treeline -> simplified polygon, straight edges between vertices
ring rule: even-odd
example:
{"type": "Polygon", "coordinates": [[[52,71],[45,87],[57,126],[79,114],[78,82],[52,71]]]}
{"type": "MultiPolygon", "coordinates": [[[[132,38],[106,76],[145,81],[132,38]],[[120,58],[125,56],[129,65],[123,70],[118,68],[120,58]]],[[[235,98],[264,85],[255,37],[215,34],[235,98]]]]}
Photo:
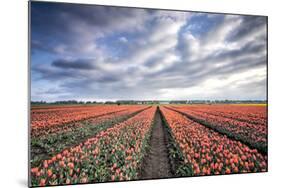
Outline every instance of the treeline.
{"type": "Polygon", "coordinates": [[[249,104],[260,104],[267,103],[267,101],[265,100],[189,100],[188,99],[187,104],[246,104],[244,103],[249,104]]]}
{"type": "Polygon", "coordinates": [[[85,101],[87,102],[83,101],[69,100],[65,100],[67,101],[57,101],[53,102],[39,101],[31,101],[31,104],[34,105],[42,105],[47,104],[45,105],[56,104],[105,104],[101,102],[91,101],[85,101]]]}
{"type": "Polygon", "coordinates": [[[125,104],[241,104],[245,103],[250,104],[258,104],[267,103],[267,101],[265,100],[170,100],[172,101],[165,100],[167,101],[155,100],[151,101],[151,100],[138,101],[132,100],[128,100],[108,101],[103,102],[91,101],[85,101],[69,100],[65,100],[63,101],[48,102],[44,101],[31,101],[32,106],[33,105],[50,105],[55,104],[53,105],[68,104],[118,104],[116,105],[125,104]]]}

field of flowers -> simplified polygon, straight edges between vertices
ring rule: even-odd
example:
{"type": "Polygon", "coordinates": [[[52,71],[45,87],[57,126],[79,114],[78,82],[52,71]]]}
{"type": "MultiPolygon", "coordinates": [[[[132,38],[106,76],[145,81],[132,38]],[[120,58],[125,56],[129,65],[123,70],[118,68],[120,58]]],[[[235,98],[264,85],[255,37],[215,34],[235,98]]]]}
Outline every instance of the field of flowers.
{"type": "Polygon", "coordinates": [[[31,169],[32,177],[32,184],[42,186],[46,185],[69,184],[77,183],[98,182],[136,179],[138,176],[138,171],[144,155],[143,151],[147,145],[147,141],[156,109],[156,107],[150,107],[137,115],[104,131],[99,132],[96,136],[90,138],[76,146],[66,149],[50,158],[49,160],[44,160],[38,167],[34,167],[31,169]]]}
{"type": "Polygon", "coordinates": [[[149,163],[156,165],[168,167],[171,177],[211,175],[238,173],[267,172],[267,115],[266,106],[250,105],[127,105],[75,105],[42,106],[31,107],[30,152],[30,173],[32,186],[58,185],[114,181],[121,181],[143,179],[143,168],[150,169],[149,163]],[[165,152],[149,152],[151,148],[157,148],[154,141],[161,142],[160,146],[166,148],[165,152]],[[163,165],[163,156],[167,157],[165,164],[169,165],[163,165]],[[163,130],[162,134],[158,133],[159,129],[163,130]],[[156,160],[162,160],[161,164],[156,160]],[[149,154],[154,156],[149,158],[149,154]]]}
{"type": "Polygon", "coordinates": [[[124,106],[121,107],[117,106],[100,106],[103,108],[101,109],[97,106],[92,106],[90,107],[71,107],[73,108],[67,107],[61,108],[57,110],[52,108],[51,109],[43,110],[42,109],[38,110],[36,109],[32,110],[31,121],[31,134],[33,137],[37,137],[59,132],[72,131],[73,127],[77,128],[82,126],[81,121],[85,120],[90,122],[92,124],[98,124],[104,121],[109,120],[115,119],[115,118],[134,113],[135,112],[140,111],[148,107],[146,106],[132,106],[128,107],[124,106]],[[39,126],[43,124],[45,126],[39,126]],[[57,122],[57,124],[53,123],[57,122]]]}
{"type": "Polygon", "coordinates": [[[160,109],[172,131],[174,138],[178,144],[184,157],[184,163],[192,170],[187,174],[182,174],[182,176],[202,175],[221,174],[225,174],[247,172],[258,172],[267,171],[267,156],[260,153],[255,149],[251,149],[246,145],[241,143],[241,142],[230,139],[196,122],[189,119],[183,115],[177,112],[162,106],[160,109]]]}
{"type": "Polygon", "coordinates": [[[99,132],[108,128],[131,117],[148,108],[147,106],[131,106],[130,108],[112,113],[105,114],[105,115],[94,118],[90,118],[82,121],[70,123],[63,124],[56,126],[52,126],[42,127],[35,129],[31,129],[31,166],[35,166],[39,164],[42,160],[47,159],[53,155],[68,147],[74,146],[87,139],[93,136],[99,132]]]}
{"type": "Polygon", "coordinates": [[[249,145],[255,148],[264,153],[267,153],[267,125],[266,108],[262,106],[246,106],[228,105],[200,106],[191,106],[185,107],[170,107],[173,109],[186,115],[190,118],[213,129],[226,135],[249,145]]]}
{"type": "Polygon", "coordinates": [[[94,106],[73,106],[75,107],[69,106],[63,107],[57,106],[59,107],[45,108],[36,108],[32,109],[31,114],[31,125],[32,129],[37,129],[39,128],[49,126],[47,127],[53,126],[60,125],[85,119],[92,117],[95,117],[114,112],[119,111],[126,109],[126,107],[122,106],[123,107],[117,106],[109,106],[111,105],[104,106],[100,105],[96,105],[94,106]]]}

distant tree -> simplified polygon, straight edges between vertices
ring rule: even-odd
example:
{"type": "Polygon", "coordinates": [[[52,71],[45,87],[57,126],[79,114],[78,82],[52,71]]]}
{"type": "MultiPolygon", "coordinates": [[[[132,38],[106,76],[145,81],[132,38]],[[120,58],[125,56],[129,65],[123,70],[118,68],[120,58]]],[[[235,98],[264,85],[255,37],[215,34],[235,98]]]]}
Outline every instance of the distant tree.
{"type": "Polygon", "coordinates": [[[47,102],[45,101],[31,101],[31,104],[34,105],[47,104],[47,102]]]}
{"type": "Polygon", "coordinates": [[[105,104],[117,104],[115,102],[111,101],[106,101],[105,104]]]}

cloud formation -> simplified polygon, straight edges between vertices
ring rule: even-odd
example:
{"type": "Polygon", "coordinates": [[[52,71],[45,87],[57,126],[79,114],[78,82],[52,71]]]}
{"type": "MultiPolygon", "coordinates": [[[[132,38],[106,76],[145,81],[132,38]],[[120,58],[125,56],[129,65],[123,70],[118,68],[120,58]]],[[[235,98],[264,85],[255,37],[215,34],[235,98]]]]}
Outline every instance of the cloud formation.
{"type": "Polygon", "coordinates": [[[80,100],[100,100],[98,101],[124,99],[147,100],[153,99],[164,100],[199,99],[266,99],[267,32],[266,27],[266,17],[256,16],[246,16],[183,12],[146,9],[140,9],[84,5],[62,4],[32,2],[31,15],[31,79],[31,100],[45,100],[49,101],[75,99],[80,100]]]}

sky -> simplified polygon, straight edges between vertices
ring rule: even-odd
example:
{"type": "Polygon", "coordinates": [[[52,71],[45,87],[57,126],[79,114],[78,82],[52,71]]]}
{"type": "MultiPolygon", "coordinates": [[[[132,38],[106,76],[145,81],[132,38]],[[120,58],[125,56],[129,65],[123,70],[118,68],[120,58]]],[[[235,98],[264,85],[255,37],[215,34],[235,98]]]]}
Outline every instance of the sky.
{"type": "Polygon", "coordinates": [[[249,16],[160,10],[113,7],[88,5],[49,3],[44,2],[31,2],[31,101],[38,101],[42,100],[50,102],[61,100],[105,101],[112,100],[195,100],[199,99],[212,100],[223,100],[227,99],[240,100],[265,100],[267,96],[266,88],[267,72],[267,42],[266,17],[258,16],[249,16]]]}

